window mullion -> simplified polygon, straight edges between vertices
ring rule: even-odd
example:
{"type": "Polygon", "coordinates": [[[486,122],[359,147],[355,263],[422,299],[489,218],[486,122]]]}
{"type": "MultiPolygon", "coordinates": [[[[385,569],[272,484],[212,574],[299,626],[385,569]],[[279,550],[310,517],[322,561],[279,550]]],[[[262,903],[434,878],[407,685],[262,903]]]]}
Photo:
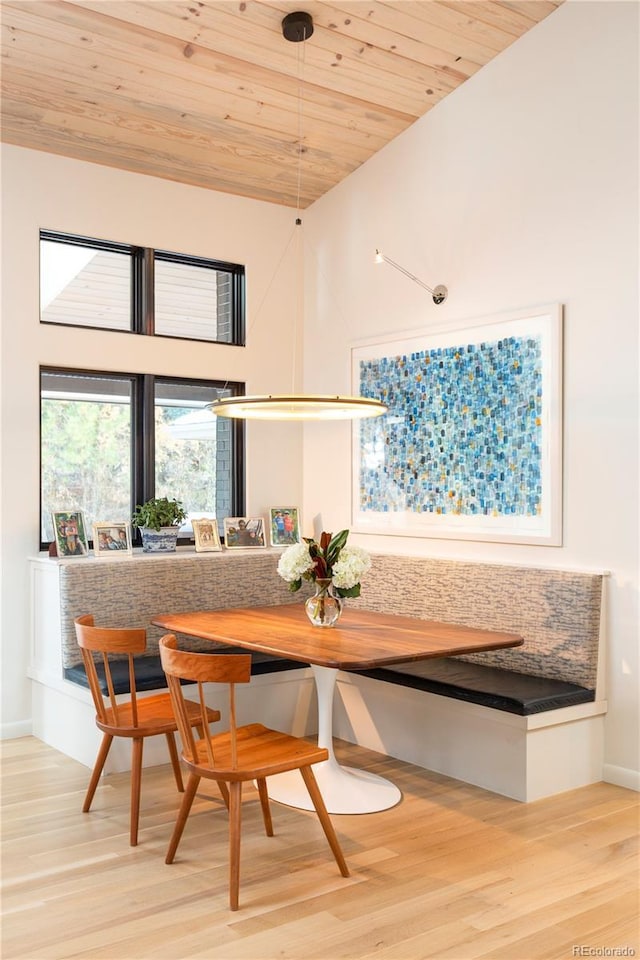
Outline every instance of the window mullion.
{"type": "Polygon", "coordinates": [[[146,248],[132,248],[132,326],[135,333],[149,336],[154,335],[154,257],[153,250],[146,248]]]}
{"type": "Polygon", "coordinates": [[[132,470],[131,486],[132,498],[132,511],[134,506],[145,501],[145,485],[144,474],[145,470],[144,427],[144,415],[143,376],[134,376],[132,384],[131,440],[132,448],[131,452],[132,470]]]}
{"type": "Polygon", "coordinates": [[[141,379],[142,383],[142,446],[143,468],[142,472],[143,490],[143,502],[155,496],[155,378],[150,375],[143,375],[141,379]]]}
{"type": "Polygon", "coordinates": [[[154,253],[153,249],[145,248],[143,264],[144,272],[143,297],[143,311],[144,333],[149,336],[155,335],[155,264],[154,253]]]}
{"type": "Polygon", "coordinates": [[[245,288],[245,283],[244,276],[236,272],[233,276],[233,295],[232,299],[233,307],[233,327],[232,342],[244,346],[246,345],[245,336],[245,304],[244,300],[245,288]]]}
{"type": "Polygon", "coordinates": [[[245,516],[245,491],[246,487],[245,468],[245,428],[243,420],[232,419],[233,450],[232,459],[232,474],[231,478],[234,509],[234,516],[245,516]]]}

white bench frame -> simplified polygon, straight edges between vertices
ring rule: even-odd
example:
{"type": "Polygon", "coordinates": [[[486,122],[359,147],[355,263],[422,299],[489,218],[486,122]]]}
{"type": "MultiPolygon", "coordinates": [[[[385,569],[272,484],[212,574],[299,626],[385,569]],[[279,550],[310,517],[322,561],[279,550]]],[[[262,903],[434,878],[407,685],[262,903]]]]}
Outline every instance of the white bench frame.
{"type": "Polygon", "coordinates": [[[604,760],[604,717],[607,707],[606,701],[597,701],[526,716],[519,716],[492,708],[354,674],[339,674],[333,732],[339,738],[521,801],[532,801],[601,780],[604,760]]]}

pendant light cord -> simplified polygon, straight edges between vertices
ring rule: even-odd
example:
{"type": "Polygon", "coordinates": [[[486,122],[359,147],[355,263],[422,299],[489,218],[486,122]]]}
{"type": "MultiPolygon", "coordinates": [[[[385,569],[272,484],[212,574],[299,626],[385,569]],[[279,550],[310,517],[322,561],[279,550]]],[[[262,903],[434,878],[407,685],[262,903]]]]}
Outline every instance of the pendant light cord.
{"type": "Polygon", "coordinates": [[[296,208],[297,220],[300,220],[300,205],[302,173],[303,135],[303,106],[304,84],[304,73],[305,43],[301,42],[298,46],[298,61],[297,65],[298,79],[298,158],[297,181],[296,208]]]}
{"type": "MultiPolygon", "coordinates": [[[[248,328],[248,334],[252,331],[255,324],[290,247],[295,235],[297,239],[298,259],[300,259],[299,251],[302,246],[296,230],[302,226],[302,219],[300,215],[302,174],[303,136],[303,100],[304,70],[304,41],[298,44],[297,58],[298,102],[297,120],[298,126],[298,136],[296,202],[296,214],[294,226],[269,283],[255,312],[248,328]]],[[[293,341],[293,365],[292,388],[295,392],[295,362],[297,342],[297,322],[294,326],[293,341]]]]}
{"type": "MultiPolygon", "coordinates": [[[[297,231],[302,225],[302,219],[300,215],[302,174],[303,138],[303,101],[305,42],[307,38],[307,28],[302,26],[303,33],[302,42],[298,43],[297,60],[297,77],[298,83],[297,138],[298,145],[297,158],[296,197],[296,214],[294,226],[289,236],[280,258],[258,306],[247,329],[247,334],[251,333],[260,314],[265,301],[279,272],[295,235],[296,238],[297,260],[300,261],[300,250],[304,248],[297,231]]],[[[295,365],[296,361],[298,322],[294,323],[292,350],[293,348],[292,371],[292,391],[295,392],[295,365]]],[[[228,385],[228,379],[219,394],[224,394],[228,385]]]]}
{"type": "Polygon", "coordinates": [[[298,279],[296,316],[294,324],[292,342],[292,363],[291,386],[292,392],[295,393],[296,385],[296,366],[299,318],[302,314],[303,302],[300,288],[304,267],[303,255],[304,249],[303,237],[300,232],[302,228],[301,207],[302,166],[303,152],[303,122],[304,72],[306,28],[303,28],[304,35],[302,41],[298,43],[297,58],[298,98],[298,141],[297,164],[296,207],[295,227],[296,231],[296,261],[298,265],[298,279]]]}

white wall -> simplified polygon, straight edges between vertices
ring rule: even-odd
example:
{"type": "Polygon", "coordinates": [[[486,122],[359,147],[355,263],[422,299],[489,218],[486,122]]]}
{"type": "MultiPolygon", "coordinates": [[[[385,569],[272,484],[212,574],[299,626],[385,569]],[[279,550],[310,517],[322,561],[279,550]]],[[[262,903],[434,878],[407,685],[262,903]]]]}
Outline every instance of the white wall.
{"type": "MultiPolygon", "coordinates": [[[[564,382],[564,544],[561,548],[431,539],[358,536],[358,543],[383,551],[611,571],[609,595],[609,707],[606,750],[607,778],[639,787],[638,762],[638,4],[621,2],[574,2],[570,0],[317,203],[307,215],[305,385],[311,391],[350,390],[349,346],[360,339],[435,328],[551,301],[565,305],[564,382]],[[432,286],[444,282],[451,292],[445,305],[435,306],[426,292],[388,266],[372,263],[376,246],[432,286]]],[[[303,512],[331,531],[350,525],[350,427],[316,425],[305,427],[303,512]]]]}
{"type": "MultiPolygon", "coordinates": [[[[302,278],[293,242],[295,212],[281,207],[4,145],[2,152],[2,477],[2,733],[9,736],[29,732],[31,710],[30,683],[25,676],[28,660],[28,574],[26,558],[39,550],[39,364],[93,369],[163,374],[208,379],[235,379],[247,382],[247,392],[293,389],[295,331],[299,302],[292,275],[302,278]],[[247,348],[136,337],[129,334],[39,325],[39,228],[49,229],[244,263],[247,269],[247,348]]],[[[247,512],[262,515],[271,504],[286,502],[296,504],[301,500],[301,430],[290,425],[264,424],[249,426],[247,449],[247,512]]]]}

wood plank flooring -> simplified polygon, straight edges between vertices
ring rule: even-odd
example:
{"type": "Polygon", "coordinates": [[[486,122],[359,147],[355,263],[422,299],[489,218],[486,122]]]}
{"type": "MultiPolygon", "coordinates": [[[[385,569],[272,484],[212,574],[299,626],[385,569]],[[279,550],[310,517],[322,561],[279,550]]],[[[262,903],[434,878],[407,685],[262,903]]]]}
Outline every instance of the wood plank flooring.
{"type": "Polygon", "coordinates": [[[169,765],[144,770],[139,847],[128,847],[129,774],[112,775],[103,780],[89,815],[80,811],[90,771],[32,737],[2,743],[2,960],[175,960],[193,958],[216,960],[336,960],[340,958],[382,958],[386,960],[533,960],[638,955],[638,794],[604,782],[526,805],[351,745],[338,743],[338,758],[392,779],[404,793],[397,808],[371,815],[332,817],[353,876],[341,878],[314,815],[272,803],[275,837],[265,837],[256,793],[247,789],[243,812],[243,845],[239,913],[227,909],[227,815],[213,784],[201,786],[174,865],[164,865],[164,855],[179,802],[169,765]]]}

